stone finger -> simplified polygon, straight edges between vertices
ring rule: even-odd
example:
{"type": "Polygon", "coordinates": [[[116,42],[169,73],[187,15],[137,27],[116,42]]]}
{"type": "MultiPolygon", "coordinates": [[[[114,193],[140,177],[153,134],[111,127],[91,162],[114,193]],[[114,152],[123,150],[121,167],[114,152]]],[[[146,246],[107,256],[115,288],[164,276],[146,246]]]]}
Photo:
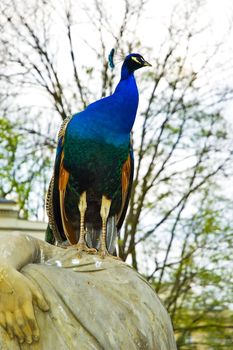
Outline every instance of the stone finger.
{"type": "Polygon", "coordinates": [[[26,335],[25,335],[23,330],[24,328],[25,323],[25,319],[24,318],[21,310],[19,309],[18,308],[15,312],[15,317],[17,326],[20,330],[22,335],[19,338],[20,343],[23,343],[25,339],[26,335]]]}
{"type": "Polygon", "coordinates": [[[3,312],[0,312],[0,325],[4,328],[6,328],[6,321],[5,316],[3,312]]]}
{"type": "Polygon", "coordinates": [[[43,311],[47,311],[49,310],[49,306],[41,293],[32,285],[30,285],[31,290],[33,297],[33,299],[41,310],[43,311]]]}
{"type": "Polygon", "coordinates": [[[38,328],[34,312],[33,306],[31,302],[32,301],[28,301],[24,303],[23,308],[23,315],[26,322],[25,329],[25,331],[26,329],[28,334],[27,338],[27,342],[31,342],[32,341],[32,337],[36,339],[38,336],[39,338],[39,328],[38,328]],[[30,332],[28,332],[28,329],[30,329],[30,332]]]}
{"type": "Polygon", "coordinates": [[[13,321],[13,316],[11,312],[7,311],[6,314],[6,329],[8,334],[10,338],[13,338],[14,334],[13,321]]]}
{"type": "Polygon", "coordinates": [[[14,328],[14,333],[17,337],[18,338],[20,343],[23,343],[25,339],[23,332],[19,326],[18,326],[16,322],[15,321],[14,328]]]}
{"type": "Polygon", "coordinates": [[[39,339],[40,334],[38,325],[34,314],[34,310],[32,309],[27,308],[27,320],[32,332],[33,339],[36,341],[39,339]]]}
{"type": "Polygon", "coordinates": [[[31,344],[32,342],[32,332],[30,327],[28,323],[29,322],[25,322],[22,328],[21,329],[23,333],[25,339],[28,344],[31,344]]]}
{"type": "Polygon", "coordinates": [[[19,327],[20,328],[22,328],[24,326],[25,320],[25,319],[21,310],[19,309],[18,308],[15,312],[15,316],[17,324],[19,327]]]}

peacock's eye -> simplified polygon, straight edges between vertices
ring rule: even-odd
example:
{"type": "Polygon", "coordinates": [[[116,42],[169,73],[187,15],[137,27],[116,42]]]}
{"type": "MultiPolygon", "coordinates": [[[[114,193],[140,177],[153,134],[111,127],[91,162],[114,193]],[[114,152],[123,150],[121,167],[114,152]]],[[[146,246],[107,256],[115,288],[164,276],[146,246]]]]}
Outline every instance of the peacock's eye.
{"type": "Polygon", "coordinates": [[[141,62],[137,57],[133,56],[130,58],[137,63],[141,65],[142,64],[142,60],[141,62]]]}

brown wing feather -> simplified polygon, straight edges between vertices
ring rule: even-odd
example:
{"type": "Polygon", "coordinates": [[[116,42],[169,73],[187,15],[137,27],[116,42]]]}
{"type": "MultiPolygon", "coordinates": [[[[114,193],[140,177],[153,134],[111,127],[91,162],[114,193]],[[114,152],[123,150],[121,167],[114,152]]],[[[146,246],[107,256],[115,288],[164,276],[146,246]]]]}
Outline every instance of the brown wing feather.
{"type": "Polygon", "coordinates": [[[66,213],[65,208],[65,198],[66,190],[69,178],[69,173],[64,167],[64,151],[62,151],[60,164],[59,179],[59,188],[60,208],[61,218],[64,231],[65,234],[68,240],[71,244],[75,244],[77,243],[75,231],[69,223],[66,213]]]}
{"type": "Polygon", "coordinates": [[[122,221],[123,223],[124,217],[122,219],[122,215],[125,216],[128,204],[129,197],[129,193],[131,189],[131,182],[130,184],[132,177],[132,160],[130,154],[129,154],[127,159],[123,165],[122,170],[122,176],[121,180],[122,186],[122,202],[120,211],[117,217],[117,225],[121,226],[120,221],[122,221]]]}

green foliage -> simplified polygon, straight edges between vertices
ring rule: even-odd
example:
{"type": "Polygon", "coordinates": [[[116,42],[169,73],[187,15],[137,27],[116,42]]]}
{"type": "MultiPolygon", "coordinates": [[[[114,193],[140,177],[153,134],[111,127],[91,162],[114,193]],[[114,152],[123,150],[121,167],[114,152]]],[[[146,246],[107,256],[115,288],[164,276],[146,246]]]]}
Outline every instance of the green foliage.
{"type": "Polygon", "coordinates": [[[160,290],[160,295],[172,318],[173,323],[176,336],[178,349],[186,350],[191,349],[230,349],[233,341],[232,329],[233,311],[231,307],[233,288],[233,275],[231,267],[232,247],[232,228],[227,218],[229,212],[222,215],[223,202],[219,206],[219,203],[213,201],[213,194],[211,194],[212,199],[210,200],[205,197],[201,204],[199,203],[195,213],[187,219],[179,227],[181,237],[185,232],[185,239],[182,243],[182,255],[172,264],[167,266],[164,281],[159,284],[157,276],[160,272],[160,266],[157,270],[152,282],[156,290],[160,290]]]}
{"type": "Polygon", "coordinates": [[[0,190],[0,196],[4,197],[12,191],[12,187],[16,184],[10,184],[11,181],[8,181],[8,179],[11,180],[15,163],[16,156],[20,141],[21,137],[14,129],[14,128],[11,122],[5,118],[0,118],[0,158],[1,162],[0,175],[1,179],[0,190]]]}
{"type": "MultiPolygon", "coordinates": [[[[30,203],[35,191],[35,187],[40,186],[40,188],[47,187],[48,181],[48,172],[51,167],[51,159],[48,152],[41,153],[37,146],[28,151],[28,148],[30,140],[30,134],[23,134],[19,131],[21,127],[20,123],[12,122],[6,118],[0,118],[0,159],[1,163],[0,172],[0,197],[5,198],[12,198],[16,199],[19,206],[21,216],[27,218],[30,216],[37,215],[38,208],[34,206],[36,201],[34,199],[34,203],[30,203]]],[[[44,192],[40,199],[39,198],[40,206],[44,202],[45,188],[43,188],[44,192]]]]}

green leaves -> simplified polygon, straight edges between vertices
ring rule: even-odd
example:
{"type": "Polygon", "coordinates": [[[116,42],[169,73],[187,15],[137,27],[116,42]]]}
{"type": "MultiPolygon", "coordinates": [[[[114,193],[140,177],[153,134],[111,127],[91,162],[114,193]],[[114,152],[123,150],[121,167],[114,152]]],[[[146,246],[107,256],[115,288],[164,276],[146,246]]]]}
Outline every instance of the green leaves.
{"type": "Polygon", "coordinates": [[[42,197],[41,194],[41,190],[39,190],[38,199],[41,205],[43,206],[45,194],[49,177],[47,172],[51,167],[51,157],[49,156],[50,150],[41,152],[39,145],[32,147],[30,151],[29,150],[30,137],[35,134],[29,132],[23,136],[21,131],[22,127],[19,122],[11,122],[9,119],[1,117],[0,120],[0,159],[1,163],[0,172],[0,197],[13,198],[18,202],[21,217],[27,218],[33,215],[38,215],[38,207],[35,212],[33,208],[36,202],[30,198],[34,196],[35,186],[41,188],[42,185],[42,197]]]}
{"type": "Polygon", "coordinates": [[[20,135],[14,131],[13,126],[11,122],[5,118],[1,117],[0,120],[0,161],[1,159],[0,176],[1,180],[0,187],[0,195],[4,197],[12,190],[12,187],[9,180],[11,179],[12,173],[14,168],[16,155],[20,141],[20,135]]]}

